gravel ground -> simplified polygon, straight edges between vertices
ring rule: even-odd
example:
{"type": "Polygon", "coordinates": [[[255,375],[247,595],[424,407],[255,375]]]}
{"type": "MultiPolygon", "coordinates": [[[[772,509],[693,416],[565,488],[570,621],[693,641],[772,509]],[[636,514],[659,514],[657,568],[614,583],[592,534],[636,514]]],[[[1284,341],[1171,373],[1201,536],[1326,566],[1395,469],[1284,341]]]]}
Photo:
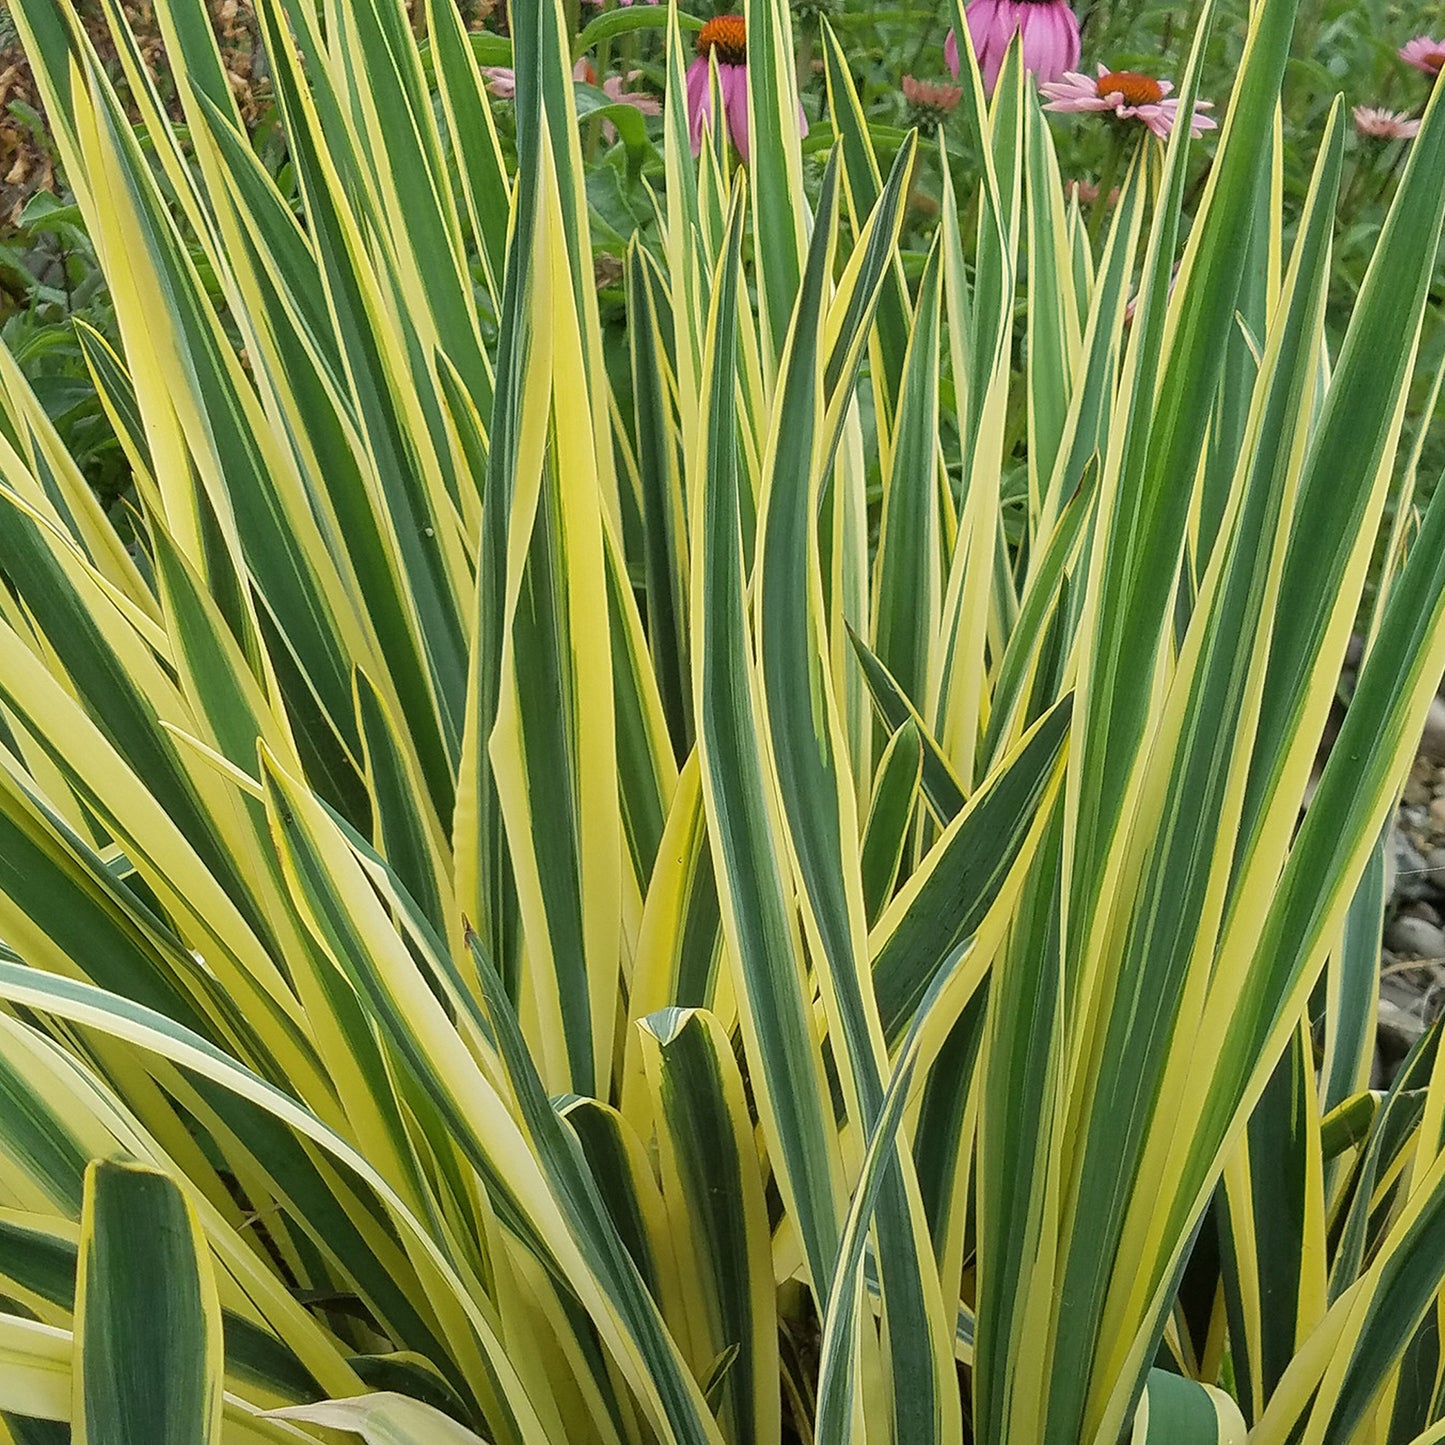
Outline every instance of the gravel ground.
{"type": "Polygon", "coordinates": [[[1379,1043],[1386,1067],[1397,1061],[1445,1008],[1445,700],[1437,696],[1416,762],[1402,795],[1393,837],[1394,883],[1386,911],[1381,958],[1379,1043]]]}

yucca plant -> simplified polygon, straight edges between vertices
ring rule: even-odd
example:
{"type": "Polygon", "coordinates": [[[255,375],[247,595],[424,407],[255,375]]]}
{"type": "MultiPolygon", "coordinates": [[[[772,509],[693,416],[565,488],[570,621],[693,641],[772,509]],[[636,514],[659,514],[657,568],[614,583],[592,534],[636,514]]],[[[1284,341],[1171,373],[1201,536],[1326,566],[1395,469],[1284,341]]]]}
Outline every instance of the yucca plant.
{"type": "Polygon", "coordinates": [[[897,245],[917,141],[879,161],[836,43],[824,54],[833,140],[815,196],[805,189],[785,0],[747,5],[752,164],[736,166],[720,133],[690,158],[679,21],[670,19],[659,246],[628,257],[628,385],[605,370],[561,0],[513,0],[517,168],[509,173],[467,39],[449,0],[425,5],[425,54],[396,0],[257,0],[299,200],[293,205],[250,148],[200,0],[158,0],[185,128],[170,126],[116,0],[104,0],[147,145],[141,145],[67,3],[15,4],[65,166],[114,295],[121,351],[85,336],[93,376],[136,477],[135,552],[114,534],[11,360],[0,363],[0,1425],[14,1440],[158,1441],[623,1442],[1397,1442],[1445,1439],[1445,1090],[1431,1033],[1383,1099],[1368,1092],[1386,822],[1445,659],[1445,499],[1415,516],[1399,435],[1445,207],[1445,109],[1426,114],[1342,347],[1326,346],[1323,313],[1343,143],[1338,106],[1322,138],[1306,210],[1285,237],[1275,116],[1295,6],[1260,0],[1203,198],[1185,226],[1186,137],[1136,155],[1099,256],[1063,195],[1046,125],[1016,55],[989,104],[972,66],[958,134],[942,142],[943,219],[915,287],[897,245]],[[1318,744],[1388,501],[1396,521],[1357,693],[1301,821],[1318,744]],[[1017,481],[1023,536],[1009,541],[1000,497],[1017,481]],[[1027,407],[1026,461],[1005,440],[1019,400],[1027,407]]]}

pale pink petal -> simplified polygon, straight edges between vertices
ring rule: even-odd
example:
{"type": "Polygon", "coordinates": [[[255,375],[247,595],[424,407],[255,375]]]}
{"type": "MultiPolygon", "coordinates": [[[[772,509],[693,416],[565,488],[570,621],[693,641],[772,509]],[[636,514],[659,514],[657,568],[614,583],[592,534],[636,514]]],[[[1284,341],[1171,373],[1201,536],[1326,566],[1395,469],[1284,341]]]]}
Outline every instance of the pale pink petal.
{"type": "MultiPolygon", "coordinates": [[[[1206,101],[1198,101],[1195,106],[1195,110],[1190,123],[1191,135],[1197,138],[1206,131],[1216,129],[1218,124],[1216,120],[1203,113],[1212,108],[1212,102],[1206,101]]],[[[1177,101],[1165,101],[1164,104],[1178,105],[1177,101]]]]}
{"type": "Polygon", "coordinates": [[[487,78],[487,88],[493,95],[503,99],[511,99],[515,97],[515,71],[507,67],[481,67],[481,73],[487,78]]]}
{"type": "MultiPolygon", "coordinates": [[[[1074,70],[1067,72],[1061,80],[1043,84],[1040,89],[1047,102],[1044,108],[1051,111],[1071,113],[1110,111],[1120,119],[1137,120],[1159,138],[1167,138],[1178,119],[1179,99],[1169,96],[1172,87],[1168,81],[1156,81],[1162,94],[1160,100],[1135,106],[1128,103],[1122,90],[1115,88],[1099,95],[1099,87],[1110,72],[1101,64],[1097,81],[1074,70]]],[[[1198,101],[1191,119],[1191,133],[1196,136],[1217,127],[1217,122],[1205,114],[1213,105],[1208,101],[1198,101]]]]}
{"type": "Polygon", "coordinates": [[[1379,139],[1411,139],[1418,134],[1420,127],[1419,119],[1407,117],[1401,113],[1375,107],[1355,106],[1353,112],[1356,127],[1360,134],[1379,139]]]}
{"type": "MultiPolygon", "coordinates": [[[[608,75],[601,83],[599,87],[613,103],[619,103],[620,97],[614,92],[620,88],[620,78],[608,75]]],[[[604,118],[601,123],[601,131],[608,145],[613,144],[617,138],[617,132],[614,124],[610,119],[604,118]]]]}
{"type": "Polygon", "coordinates": [[[954,31],[950,28],[945,39],[943,49],[945,61],[953,76],[957,77],[960,72],[960,56],[958,44],[954,31]]]}
{"type": "Polygon", "coordinates": [[[1075,95],[1097,96],[1097,82],[1092,78],[1080,72],[1068,70],[1058,79],[1043,83],[1040,87],[1041,93],[1051,98],[1069,98],[1075,95]]]}
{"type": "Polygon", "coordinates": [[[1045,109],[1063,113],[1095,112],[1114,109],[1113,103],[1099,96],[1096,81],[1084,74],[1074,71],[1066,71],[1060,79],[1043,83],[1039,90],[1047,102],[1045,109]]]}
{"type": "MultiPolygon", "coordinates": [[[[1178,121],[1178,107],[1179,103],[1177,99],[1167,99],[1154,106],[1141,109],[1141,119],[1145,109],[1158,112],[1164,117],[1163,129],[1151,124],[1150,129],[1165,139],[1178,121]]],[[[1191,136],[1198,138],[1204,131],[1216,128],[1217,122],[1203,113],[1203,108],[1208,106],[1210,102],[1198,102],[1190,123],[1191,136]]],[[[1146,124],[1150,123],[1146,117],[1146,124]]]]}
{"type": "Polygon", "coordinates": [[[627,82],[619,75],[614,74],[606,77],[600,87],[613,103],[629,105],[644,115],[657,115],[661,113],[661,107],[658,99],[649,93],[628,91],[623,88],[627,82]]]}
{"type": "Polygon", "coordinates": [[[1076,96],[1052,100],[1043,108],[1056,113],[1112,112],[1115,108],[1107,99],[1096,96],[1076,96]]]}
{"type": "Polygon", "coordinates": [[[691,149],[694,156],[700,154],[703,128],[705,123],[711,121],[711,100],[708,57],[700,56],[689,65],[685,75],[691,149]]]}
{"type": "Polygon", "coordinates": [[[1176,120],[1177,102],[1171,103],[1166,101],[1137,108],[1136,113],[1138,117],[1152,133],[1161,139],[1168,139],[1176,120]]]}
{"type": "MultiPolygon", "coordinates": [[[[660,115],[660,106],[655,97],[643,92],[628,92],[623,89],[625,82],[620,75],[612,74],[603,79],[601,88],[613,103],[630,105],[644,115],[660,115]]],[[[602,122],[602,132],[608,144],[614,143],[617,138],[616,126],[611,120],[604,118],[602,122]]]]}
{"type": "Polygon", "coordinates": [[[1431,76],[1439,74],[1442,68],[1441,59],[1445,54],[1445,40],[1437,40],[1427,35],[1421,35],[1413,38],[1400,48],[1398,54],[1403,61],[1431,76]]]}

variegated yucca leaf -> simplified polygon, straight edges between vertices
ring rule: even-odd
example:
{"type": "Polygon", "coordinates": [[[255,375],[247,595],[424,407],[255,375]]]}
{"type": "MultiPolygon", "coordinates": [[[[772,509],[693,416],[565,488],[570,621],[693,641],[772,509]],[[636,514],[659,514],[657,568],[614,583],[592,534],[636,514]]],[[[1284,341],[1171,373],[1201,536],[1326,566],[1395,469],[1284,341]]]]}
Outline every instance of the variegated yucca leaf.
{"type": "MultiPolygon", "coordinates": [[[[513,111],[497,115],[455,6],[382,0],[256,0],[294,191],[252,150],[200,0],[156,0],[181,126],[117,3],[106,2],[127,105],[69,3],[14,4],[63,163],[114,295],[118,337],[81,337],[92,378],[135,477],[135,545],[114,531],[12,357],[0,372],[0,1439],[756,1445],[1073,1445],[1433,1441],[1445,1427],[1445,1067],[1432,1032],[1383,1096],[1369,1091],[1388,818],[1445,659],[1445,498],[1408,523],[1419,456],[1397,453],[1445,207],[1445,104],[1427,110],[1350,323],[1337,347],[1324,323],[1344,126],[1330,115],[1302,213],[1284,226],[1276,117],[1296,6],[1260,0],[1197,209],[1188,134],[1139,143],[1098,250],[1062,190],[1048,126],[1017,46],[986,95],[958,3],[965,95],[936,146],[869,128],[843,43],[824,27],[822,165],[804,164],[789,4],[747,0],[750,164],[712,127],[692,156],[684,77],[697,22],[640,6],[569,34],[563,0],[512,0],[513,111]],[[605,345],[588,236],[592,96],[571,82],[575,45],[653,26],[669,85],[647,182],[657,223],[628,240],[624,344],[605,345]],[[1318,780],[1310,772],[1358,615],[1366,654],[1344,728],[1318,780]],[[907,200],[919,168],[935,168],[943,204],[936,232],[913,257],[907,200]],[[1394,507],[1377,598],[1361,613],[1381,519],[1394,507]]],[[[1213,12],[1208,6],[1180,90],[1188,113],[1213,12]]],[[[639,162],[639,116],[617,143],[639,162]]]]}

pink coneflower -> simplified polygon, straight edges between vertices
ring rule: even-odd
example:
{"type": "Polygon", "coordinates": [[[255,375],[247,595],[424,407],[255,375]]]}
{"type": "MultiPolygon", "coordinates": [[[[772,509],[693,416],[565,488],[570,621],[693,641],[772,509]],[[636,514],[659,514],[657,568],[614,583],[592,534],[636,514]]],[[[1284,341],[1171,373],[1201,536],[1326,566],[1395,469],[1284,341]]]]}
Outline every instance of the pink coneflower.
{"type": "MultiPolygon", "coordinates": [[[[1171,82],[1128,71],[1111,72],[1100,64],[1097,80],[1070,70],[1060,81],[1042,84],[1041,91],[1048,101],[1045,109],[1058,112],[1111,112],[1120,119],[1137,120],[1159,138],[1167,138],[1177,122],[1178,99],[1170,97],[1171,82]]],[[[1201,112],[1212,108],[1212,102],[1199,101],[1190,122],[1191,134],[1197,136],[1217,125],[1217,121],[1201,112]]]]}
{"type": "MultiPolygon", "coordinates": [[[[1020,34],[1024,67],[1042,82],[1055,80],[1078,64],[1080,56],[1080,32],[1077,18],[1065,0],[972,0],[965,8],[965,18],[979,64],[986,93],[992,94],[1010,41],[1016,33],[1020,34]]],[[[961,70],[956,35],[950,30],[944,42],[945,59],[955,77],[961,70]]]]}
{"type": "MultiPolygon", "coordinates": [[[[748,101],[745,20],[739,15],[726,15],[710,19],[698,33],[696,43],[697,57],[687,68],[686,79],[691,145],[693,155],[700,153],[704,121],[711,121],[710,58],[716,61],[724,115],[732,141],[744,162],[749,158],[748,123],[748,101]]],[[[799,113],[800,134],[806,135],[808,127],[800,106],[799,113]]]]}
{"type": "Polygon", "coordinates": [[[742,16],[729,15],[715,18],[707,22],[698,34],[696,43],[697,57],[687,68],[686,79],[692,153],[700,154],[703,123],[711,118],[711,100],[708,57],[715,56],[724,115],[735,146],[745,161],[748,156],[748,113],[745,22],[742,16]]]}
{"type": "MultiPolygon", "coordinates": [[[[481,67],[481,73],[486,79],[488,90],[496,97],[509,100],[515,98],[515,71],[509,67],[481,67]]],[[[572,73],[574,80],[590,84],[596,84],[596,72],[591,63],[584,57],[576,62],[572,73]]]]}
{"type": "Polygon", "coordinates": [[[921,126],[933,127],[956,108],[962,96],[961,86],[938,81],[921,81],[910,75],[905,75],[901,82],[901,90],[913,122],[921,126]]]}
{"type": "Polygon", "coordinates": [[[1400,58],[1410,65],[1431,76],[1437,76],[1445,66],[1445,41],[1422,35],[1409,40],[1398,52],[1400,58]]]}
{"type": "MultiPolygon", "coordinates": [[[[648,92],[624,91],[623,86],[640,78],[644,72],[634,69],[624,78],[618,74],[609,75],[602,83],[601,88],[613,102],[631,105],[647,116],[662,114],[659,99],[648,92]]],[[[638,0],[638,3],[656,3],[656,0],[638,0]]]]}
{"type": "Polygon", "coordinates": [[[500,99],[513,99],[515,95],[515,71],[509,67],[486,66],[481,68],[481,74],[484,76],[489,92],[500,99]]]}
{"type": "Polygon", "coordinates": [[[1419,133],[1420,121],[1406,116],[1401,113],[1375,107],[1355,106],[1353,112],[1356,129],[1361,135],[1386,140],[1411,139],[1419,133]]]}
{"type": "MultiPolygon", "coordinates": [[[[644,115],[654,116],[661,114],[661,104],[651,93],[625,90],[624,85],[638,79],[644,73],[639,70],[632,70],[625,79],[617,74],[608,75],[600,87],[613,103],[625,104],[634,108],[644,115]]],[[[610,145],[615,139],[617,134],[615,125],[609,120],[603,119],[602,132],[610,145]]],[[[655,3],[655,0],[642,0],[642,3],[655,3]]]]}

